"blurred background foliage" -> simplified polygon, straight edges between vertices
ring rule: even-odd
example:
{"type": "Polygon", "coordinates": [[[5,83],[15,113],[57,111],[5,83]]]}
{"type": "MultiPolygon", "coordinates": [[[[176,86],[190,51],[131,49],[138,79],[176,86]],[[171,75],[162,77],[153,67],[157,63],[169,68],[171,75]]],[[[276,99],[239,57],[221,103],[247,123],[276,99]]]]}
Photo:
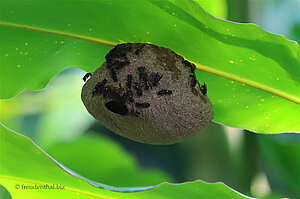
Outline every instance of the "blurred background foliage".
{"type": "MultiPolygon", "coordinates": [[[[267,198],[276,198],[283,197],[300,198],[300,134],[263,135],[223,126],[212,122],[196,136],[182,143],[168,146],[156,146],[137,143],[119,136],[109,131],[88,114],[81,101],[80,95],[83,84],[81,78],[86,72],[75,68],[69,68],[52,79],[45,89],[38,91],[26,91],[9,100],[1,100],[1,121],[8,127],[31,138],[50,155],[69,168],[90,179],[113,186],[144,186],[157,184],[163,182],[182,182],[200,179],[207,182],[214,182],[221,181],[240,192],[254,197],[267,198]]],[[[239,22],[251,22],[257,24],[267,31],[278,34],[282,34],[292,40],[300,41],[300,19],[299,12],[300,4],[298,0],[196,0],[209,13],[218,18],[226,19],[239,22]]],[[[9,199],[9,193],[0,185],[1,196],[9,199]]]]}

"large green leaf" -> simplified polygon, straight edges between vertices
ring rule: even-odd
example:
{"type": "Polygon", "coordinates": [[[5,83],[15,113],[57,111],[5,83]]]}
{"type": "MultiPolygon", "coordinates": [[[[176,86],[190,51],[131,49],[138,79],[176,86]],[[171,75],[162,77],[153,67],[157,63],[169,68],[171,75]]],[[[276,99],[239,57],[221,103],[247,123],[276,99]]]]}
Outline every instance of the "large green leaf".
{"type": "Polygon", "coordinates": [[[213,103],[215,115],[214,121],[238,128],[243,128],[262,133],[300,132],[299,108],[300,98],[299,85],[300,77],[300,50],[296,42],[290,41],[282,36],[266,32],[254,24],[241,24],[217,19],[204,12],[196,2],[188,0],[166,0],[162,1],[152,0],[128,1],[107,0],[87,1],[29,1],[23,0],[9,1],[1,0],[1,34],[2,38],[1,43],[1,98],[10,98],[22,90],[42,89],[52,76],[68,67],[78,67],[87,71],[94,71],[104,60],[104,55],[111,49],[110,45],[125,42],[148,42],[170,48],[196,64],[199,69],[197,75],[199,81],[205,81],[208,86],[208,94],[213,103]]]}
{"type": "Polygon", "coordinates": [[[125,151],[117,144],[111,140],[103,136],[87,134],[80,137],[73,141],[56,144],[48,149],[47,151],[51,156],[64,165],[92,180],[118,187],[131,186],[131,187],[138,186],[149,186],[154,184],[158,184],[164,181],[170,181],[171,179],[158,170],[150,169],[143,170],[139,169],[134,159],[129,153],[125,151]],[[76,156],[69,155],[71,154],[76,154],[76,156]]]}
{"type": "Polygon", "coordinates": [[[231,189],[222,183],[207,184],[207,183],[200,181],[178,184],[163,183],[157,186],[134,188],[117,188],[106,186],[101,184],[99,185],[107,189],[95,187],[100,183],[93,182],[81,177],[77,174],[66,168],[62,169],[62,165],[46,154],[28,138],[13,132],[0,123],[0,131],[1,149],[0,154],[1,160],[0,183],[9,191],[13,198],[72,198],[99,198],[106,199],[129,198],[160,198],[165,199],[182,198],[213,198],[229,198],[245,198],[245,197],[231,189]],[[54,185],[66,186],[62,189],[38,189],[23,188],[26,186],[35,186],[33,187],[48,185],[54,185]],[[135,192],[138,190],[145,190],[143,191],[135,192]],[[131,193],[124,193],[126,191],[131,193]]]}

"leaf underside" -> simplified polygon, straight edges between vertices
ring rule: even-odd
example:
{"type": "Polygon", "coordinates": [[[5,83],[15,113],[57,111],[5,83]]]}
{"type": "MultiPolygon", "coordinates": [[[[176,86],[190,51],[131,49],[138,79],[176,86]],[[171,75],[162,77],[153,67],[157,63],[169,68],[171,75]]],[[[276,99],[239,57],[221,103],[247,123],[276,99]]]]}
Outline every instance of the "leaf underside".
{"type": "Polygon", "coordinates": [[[125,4],[120,1],[71,1],[33,1],[17,0],[19,1],[2,1],[1,26],[1,36],[5,38],[1,40],[1,98],[5,99],[13,97],[22,90],[36,90],[45,87],[50,78],[69,67],[77,67],[89,72],[92,72],[103,63],[105,54],[116,44],[126,42],[146,42],[161,46],[168,47],[198,66],[197,77],[200,82],[205,82],[208,86],[208,93],[214,108],[214,121],[230,126],[263,133],[300,132],[299,108],[300,98],[299,85],[300,77],[300,53],[298,44],[283,37],[266,32],[254,24],[239,24],[214,18],[202,10],[198,4],[192,1],[171,0],[159,1],[152,0],[130,1],[125,4]]]}
{"type": "Polygon", "coordinates": [[[151,186],[143,188],[123,188],[111,187],[100,184],[104,188],[98,188],[99,184],[88,180],[65,168],[59,163],[46,154],[28,138],[18,134],[8,129],[0,122],[1,155],[1,159],[6,163],[1,164],[0,183],[9,191],[13,198],[90,198],[114,199],[125,198],[139,199],[144,198],[162,198],[166,199],[171,198],[213,198],[246,198],[222,183],[209,184],[201,181],[177,184],[163,183],[157,186],[151,186]],[[24,186],[47,186],[54,185],[64,186],[64,189],[31,189],[25,190],[24,186]],[[19,185],[19,190],[15,187],[19,185]],[[142,191],[135,192],[138,190],[146,190],[142,191]],[[111,191],[107,189],[116,190],[111,191]],[[127,191],[130,193],[123,193],[127,191]]]}

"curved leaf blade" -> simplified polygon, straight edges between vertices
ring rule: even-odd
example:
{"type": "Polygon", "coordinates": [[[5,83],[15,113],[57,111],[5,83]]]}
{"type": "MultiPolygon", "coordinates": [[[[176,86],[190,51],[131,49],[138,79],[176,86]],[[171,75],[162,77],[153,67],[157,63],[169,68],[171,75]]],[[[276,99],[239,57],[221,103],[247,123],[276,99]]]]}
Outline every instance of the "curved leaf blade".
{"type": "MultiPolygon", "coordinates": [[[[195,63],[199,69],[206,72],[198,71],[198,81],[205,81],[209,88],[209,97],[214,101],[215,117],[214,121],[235,127],[244,128],[262,133],[300,132],[300,122],[295,115],[299,114],[300,94],[299,90],[300,62],[300,50],[296,42],[289,41],[282,36],[266,32],[254,24],[240,24],[217,19],[204,12],[196,2],[185,0],[186,1],[171,0],[160,1],[152,0],[130,1],[125,4],[120,1],[94,1],[88,2],[76,1],[51,2],[47,1],[35,2],[21,0],[11,2],[5,0],[1,23],[3,32],[13,29],[13,31],[25,31],[24,27],[37,31],[47,31],[56,35],[43,34],[45,38],[54,36],[69,39],[73,38],[111,45],[123,42],[148,42],[170,48],[195,63]],[[228,80],[244,85],[253,91],[253,95],[248,96],[249,92],[241,92],[237,101],[233,102],[222,103],[215,99],[219,98],[220,91],[226,90],[223,101],[229,96],[237,96],[236,91],[225,88],[228,80]],[[260,103],[261,107],[248,109],[245,111],[244,107],[259,100],[257,96],[270,97],[269,103],[260,103]],[[251,115],[260,115],[262,109],[266,118],[274,118],[266,123],[265,119],[251,117],[252,121],[246,120],[251,115]],[[274,106],[280,101],[281,114],[274,114],[274,106]],[[228,113],[234,111],[233,117],[228,113]],[[246,115],[240,118],[235,115],[246,115]],[[243,103],[245,106],[238,106],[243,103]],[[287,117],[291,113],[292,117],[287,117]],[[19,28],[24,30],[15,30],[19,28]]],[[[97,66],[96,59],[103,61],[104,54],[111,48],[101,44],[89,51],[89,45],[96,45],[91,43],[83,47],[80,52],[92,52],[91,56],[85,54],[81,62],[71,65],[66,56],[57,57],[52,54],[50,63],[59,60],[67,65],[56,64],[53,70],[38,71],[42,79],[33,80],[21,74],[28,73],[16,69],[17,63],[10,67],[8,63],[13,62],[15,58],[7,62],[9,56],[4,57],[1,67],[6,68],[6,73],[26,80],[25,88],[21,83],[10,91],[4,91],[2,97],[7,98],[11,97],[23,88],[30,89],[42,88],[51,76],[66,67],[74,65],[88,71],[94,71],[97,66]],[[99,50],[99,59],[95,54],[95,50],[99,50]]],[[[9,80],[9,76],[4,76],[1,81],[1,85],[11,85],[15,81],[9,80]]],[[[64,55],[72,58],[76,57],[69,48],[64,55]]],[[[41,67],[40,62],[29,66],[41,67]]],[[[27,41],[35,38],[28,37],[27,41]]]]}
{"type": "Polygon", "coordinates": [[[86,179],[69,170],[46,154],[28,138],[18,134],[8,129],[1,123],[0,127],[1,153],[1,162],[5,162],[1,165],[0,182],[10,193],[12,197],[21,198],[44,198],[48,197],[63,198],[99,198],[106,199],[129,198],[146,198],[157,197],[166,199],[175,197],[188,198],[245,198],[245,197],[227,187],[222,183],[208,184],[201,181],[189,182],[191,183],[174,184],[164,183],[157,186],[147,187],[145,191],[128,193],[116,192],[125,190],[121,188],[112,188],[104,185],[104,189],[95,187],[100,185],[97,183],[87,182],[86,179]],[[35,187],[39,186],[54,185],[65,186],[61,189],[26,189],[21,186],[31,186],[35,187]],[[113,189],[117,191],[111,191],[106,189],[113,189]]]}

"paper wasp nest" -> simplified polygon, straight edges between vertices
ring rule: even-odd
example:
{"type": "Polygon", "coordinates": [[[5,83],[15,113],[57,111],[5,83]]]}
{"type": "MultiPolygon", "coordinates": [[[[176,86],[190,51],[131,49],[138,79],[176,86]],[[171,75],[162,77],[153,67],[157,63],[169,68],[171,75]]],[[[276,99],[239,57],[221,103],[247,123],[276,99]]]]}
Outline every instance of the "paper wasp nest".
{"type": "Polygon", "coordinates": [[[213,110],[209,99],[206,95],[206,84],[200,86],[195,76],[195,66],[176,53],[167,48],[144,43],[127,43],[118,45],[106,55],[106,62],[94,72],[90,79],[88,79],[82,89],[82,100],[89,113],[107,128],[116,133],[127,138],[140,142],[150,144],[171,144],[179,142],[199,132],[213,117],[213,110]]]}

